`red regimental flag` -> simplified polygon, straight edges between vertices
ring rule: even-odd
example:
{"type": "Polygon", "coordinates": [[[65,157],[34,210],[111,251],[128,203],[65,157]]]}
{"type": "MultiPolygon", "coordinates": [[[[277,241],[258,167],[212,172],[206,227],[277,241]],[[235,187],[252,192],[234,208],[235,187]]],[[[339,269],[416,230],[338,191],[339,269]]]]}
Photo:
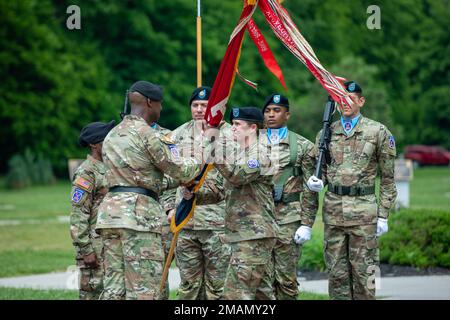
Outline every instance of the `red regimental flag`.
{"type": "Polygon", "coordinates": [[[213,126],[217,126],[222,120],[226,110],[226,104],[229,98],[236,74],[236,71],[239,59],[245,28],[251,17],[255,9],[255,5],[245,5],[238,23],[232,34],[227,48],[214,83],[212,89],[208,103],[205,118],[209,125],[213,126]]]}

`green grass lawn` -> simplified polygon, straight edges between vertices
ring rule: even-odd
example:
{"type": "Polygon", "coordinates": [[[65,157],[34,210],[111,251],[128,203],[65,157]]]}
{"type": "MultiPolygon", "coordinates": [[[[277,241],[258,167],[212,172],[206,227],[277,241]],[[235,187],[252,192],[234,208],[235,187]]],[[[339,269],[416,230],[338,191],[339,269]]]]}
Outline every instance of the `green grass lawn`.
{"type": "Polygon", "coordinates": [[[410,201],[411,209],[438,209],[450,212],[450,168],[442,167],[427,167],[425,168],[420,168],[414,171],[414,176],[410,186],[410,201]]]}
{"type": "Polygon", "coordinates": [[[68,222],[58,222],[57,217],[68,217],[70,210],[69,195],[71,187],[69,181],[60,181],[54,185],[48,186],[37,186],[18,191],[0,189],[0,277],[7,277],[21,275],[43,273],[66,270],[67,266],[74,264],[74,250],[71,243],[68,222]]]}

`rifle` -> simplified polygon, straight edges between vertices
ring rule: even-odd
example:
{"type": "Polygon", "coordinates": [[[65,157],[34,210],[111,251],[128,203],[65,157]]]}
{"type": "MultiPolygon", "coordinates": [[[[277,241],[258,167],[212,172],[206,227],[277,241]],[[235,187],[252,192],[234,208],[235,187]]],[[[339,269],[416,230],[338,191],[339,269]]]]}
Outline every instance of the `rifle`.
{"type": "Polygon", "coordinates": [[[319,179],[321,179],[322,171],[322,166],[325,158],[326,163],[330,163],[329,145],[331,137],[331,131],[330,127],[331,125],[332,119],[335,109],[335,102],[329,95],[325,108],[323,116],[323,126],[318,148],[319,150],[319,155],[317,160],[316,167],[315,176],[319,179]]]}
{"type": "Polygon", "coordinates": [[[124,106],[123,112],[120,113],[121,120],[122,119],[123,119],[125,115],[129,114],[127,113],[128,105],[128,98],[129,90],[126,90],[124,106]]]}

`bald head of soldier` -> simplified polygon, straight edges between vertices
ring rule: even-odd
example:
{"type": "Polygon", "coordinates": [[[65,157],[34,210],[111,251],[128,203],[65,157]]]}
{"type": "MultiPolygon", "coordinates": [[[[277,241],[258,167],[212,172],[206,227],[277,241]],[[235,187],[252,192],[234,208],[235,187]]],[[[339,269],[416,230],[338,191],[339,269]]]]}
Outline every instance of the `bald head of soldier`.
{"type": "Polygon", "coordinates": [[[145,81],[138,81],[132,85],[129,90],[128,97],[131,107],[131,114],[141,116],[149,125],[159,120],[161,111],[162,109],[163,91],[161,86],[145,81]]]}

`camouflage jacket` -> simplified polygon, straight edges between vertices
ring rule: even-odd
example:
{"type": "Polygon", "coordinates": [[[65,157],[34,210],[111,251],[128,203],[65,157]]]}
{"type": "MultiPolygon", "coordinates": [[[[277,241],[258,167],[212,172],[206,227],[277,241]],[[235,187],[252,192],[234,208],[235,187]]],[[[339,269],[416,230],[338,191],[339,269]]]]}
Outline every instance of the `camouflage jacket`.
{"type": "MultiPolygon", "coordinates": [[[[284,196],[298,193],[298,201],[290,202],[286,203],[278,201],[275,205],[275,216],[277,221],[280,225],[294,222],[301,221],[302,225],[312,226],[314,222],[318,205],[318,198],[317,193],[310,191],[306,185],[310,176],[314,174],[314,170],[316,162],[314,152],[314,144],[300,135],[296,134],[297,144],[297,155],[295,165],[298,175],[289,177],[284,185],[283,192],[284,196]]],[[[293,133],[289,131],[288,135],[284,138],[280,140],[278,144],[272,144],[272,163],[274,161],[273,157],[277,157],[278,163],[278,170],[274,177],[274,182],[278,180],[290,162],[290,152],[289,135],[293,133]]]]}
{"type": "MultiPolygon", "coordinates": [[[[347,137],[339,120],[331,125],[332,134],[329,146],[331,159],[329,164],[324,165],[323,171],[324,183],[336,185],[369,187],[373,186],[378,172],[380,176],[379,204],[377,205],[376,194],[356,196],[342,196],[330,192],[326,192],[324,200],[323,217],[324,223],[333,225],[348,226],[370,224],[375,224],[378,217],[388,218],[390,210],[394,204],[397,194],[394,178],[394,162],[396,155],[396,150],[393,136],[385,126],[361,115],[360,120],[347,137]]],[[[321,132],[319,132],[316,141],[315,150],[317,150],[321,132]]]]}
{"type": "Polygon", "coordinates": [[[71,200],[72,208],[70,216],[70,228],[72,240],[77,252],[78,257],[89,254],[95,251],[93,245],[92,239],[100,237],[95,233],[95,227],[97,218],[98,208],[105,195],[107,192],[105,175],[106,171],[106,167],[103,162],[99,161],[88,155],[86,159],[75,172],[72,183],[71,200]]]}
{"type": "MultiPolygon", "coordinates": [[[[149,189],[159,195],[163,190],[173,188],[163,174],[166,174],[172,178],[181,182],[188,182],[192,180],[200,173],[201,165],[191,158],[181,158],[175,144],[158,131],[151,128],[142,117],[134,115],[126,115],[122,122],[110,131],[103,143],[103,160],[108,169],[106,176],[108,188],[115,186],[131,186],[149,189]]],[[[104,228],[126,228],[138,231],[149,231],[161,233],[163,210],[161,204],[151,197],[131,192],[123,192],[117,193],[109,192],[105,197],[99,209],[99,215],[97,221],[97,229],[104,228]]]]}
{"type": "MultiPolygon", "coordinates": [[[[270,160],[268,156],[267,148],[269,148],[267,138],[262,135],[250,147],[244,150],[240,148],[236,148],[236,152],[234,156],[230,157],[227,151],[227,160],[223,163],[219,162],[213,163],[225,180],[224,184],[226,205],[225,228],[225,238],[227,242],[236,242],[248,240],[277,237],[279,229],[274,216],[274,204],[272,195],[273,185],[273,175],[276,169],[272,168],[270,160]]],[[[214,200],[214,196],[221,198],[223,193],[214,190],[207,192],[199,197],[199,201],[209,202],[214,200]]],[[[219,147],[225,140],[221,140],[218,145],[219,147]]]]}
{"type": "MultiPolygon", "coordinates": [[[[203,204],[197,199],[197,205],[195,209],[193,217],[184,227],[186,229],[201,230],[223,230],[225,226],[225,202],[223,198],[221,200],[211,204],[203,204]]],[[[192,156],[201,157],[205,146],[204,139],[200,130],[196,129],[194,119],[173,130],[170,137],[180,146],[181,154],[185,156],[192,156]]],[[[198,192],[201,193],[206,187],[212,183],[217,184],[221,183],[221,185],[211,186],[220,190],[223,188],[223,180],[217,179],[218,173],[214,167],[208,173],[204,183],[198,192]]],[[[229,136],[231,126],[223,121],[219,127],[221,135],[229,136]]],[[[173,201],[177,203],[181,202],[181,195],[179,191],[173,201]]]]}
{"type": "MultiPolygon", "coordinates": [[[[162,221],[162,225],[165,226],[169,226],[169,224],[167,220],[167,215],[168,211],[169,211],[175,207],[172,199],[174,199],[176,195],[176,186],[174,182],[173,181],[172,182],[170,177],[166,176],[167,181],[169,185],[173,186],[174,188],[166,190],[161,194],[160,199],[160,203],[163,208],[162,221]]],[[[162,134],[166,136],[170,136],[171,130],[168,129],[160,126],[159,124],[156,124],[154,128],[152,128],[158,131],[162,134]]],[[[163,189],[167,189],[167,187],[163,187],[163,189]]]]}

